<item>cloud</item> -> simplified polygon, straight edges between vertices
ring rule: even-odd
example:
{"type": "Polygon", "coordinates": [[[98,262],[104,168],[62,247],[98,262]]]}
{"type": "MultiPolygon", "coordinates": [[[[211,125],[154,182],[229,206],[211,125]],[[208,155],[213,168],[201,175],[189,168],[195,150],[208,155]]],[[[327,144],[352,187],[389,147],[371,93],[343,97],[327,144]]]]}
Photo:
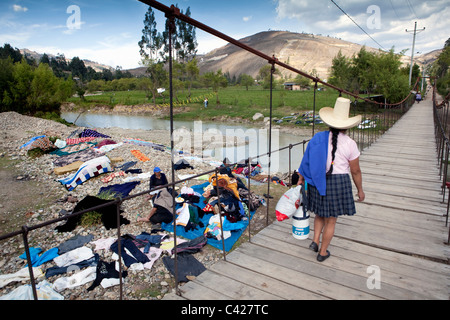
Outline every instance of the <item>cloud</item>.
{"type": "Polygon", "coordinates": [[[13,10],[16,12],[24,12],[28,11],[28,8],[27,7],[23,7],[19,5],[14,4],[13,6],[13,10]]]}
{"type": "Polygon", "coordinates": [[[250,21],[252,18],[252,16],[245,16],[244,18],[243,16],[243,21],[246,22],[250,21]]]}
{"type": "Polygon", "coordinates": [[[139,52],[139,48],[136,42],[127,42],[118,47],[112,47],[105,45],[100,45],[93,47],[65,48],[63,51],[68,59],[77,56],[81,59],[86,59],[108,65],[114,68],[118,65],[124,69],[137,68],[141,59],[139,52]]]}
{"type": "Polygon", "coordinates": [[[335,36],[347,41],[359,43],[378,48],[377,44],[369,37],[374,39],[386,49],[390,49],[394,46],[396,51],[411,47],[412,36],[404,31],[413,29],[415,20],[418,24],[418,28],[426,27],[425,31],[416,40],[416,44],[420,51],[433,50],[442,46],[449,36],[447,18],[450,11],[447,0],[422,1],[418,0],[398,1],[350,0],[334,1],[339,7],[329,0],[325,6],[323,1],[293,0],[276,0],[276,12],[278,21],[287,20],[292,20],[293,31],[335,36]],[[340,7],[348,16],[339,9],[340,7]],[[370,37],[366,35],[364,31],[368,33],[370,37]]]}

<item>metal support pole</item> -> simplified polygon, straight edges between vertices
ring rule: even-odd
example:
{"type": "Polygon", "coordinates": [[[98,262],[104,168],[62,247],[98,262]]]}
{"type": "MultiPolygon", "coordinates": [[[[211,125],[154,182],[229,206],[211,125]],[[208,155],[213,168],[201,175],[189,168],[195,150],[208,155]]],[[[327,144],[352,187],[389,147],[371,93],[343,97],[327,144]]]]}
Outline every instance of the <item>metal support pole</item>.
{"type": "Polygon", "coordinates": [[[251,227],[250,222],[251,224],[250,205],[251,186],[251,174],[250,176],[251,170],[251,162],[252,160],[250,156],[248,159],[248,171],[249,173],[247,178],[248,180],[248,193],[247,206],[249,214],[248,219],[248,232],[249,242],[251,242],[251,227]]]}
{"type": "Polygon", "coordinates": [[[269,134],[269,139],[268,143],[269,147],[268,154],[268,172],[267,193],[267,201],[266,222],[266,226],[268,225],[269,219],[269,211],[270,197],[271,172],[271,151],[272,125],[273,93],[273,75],[275,71],[275,57],[273,57],[273,61],[271,61],[270,87],[270,113],[269,134]]]}
{"type": "Polygon", "coordinates": [[[117,232],[118,252],[119,275],[120,286],[119,287],[119,300],[123,300],[123,288],[122,267],[122,258],[121,245],[122,247],[121,240],[120,219],[120,205],[122,204],[122,200],[120,197],[115,200],[117,201],[116,208],[117,208],[116,212],[117,232]]]}
{"type": "Polygon", "coordinates": [[[218,169],[216,166],[215,171],[215,177],[217,192],[218,204],[217,202],[218,208],[218,212],[220,224],[221,232],[221,236],[223,252],[224,261],[226,261],[226,255],[224,239],[223,227],[222,210],[222,206],[220,200],[220,192],[218,174],[218,169]]]}
{"type": "Polygon", "coordinates": [[[172,41],[172,37],[175,31],[175,21],[174,15],[176,11],[180,10],[172,5],[171,8],[171,13],[166,13],[166,18],[168,19],[169,37],[169,84],[170,118],[170,132],[171,154],[171,166],[172,191],[173,221],[174,243],[174,258],[175,288],[176,294],[180,296],[182,294],[179,290],[178,283],[179,279],[178,274],[178,258],[176,249],[177,245],[176,218],[175,195],[174,191],[175,187],[175,181],[174,158],[174,138],[173,131],[174,133],[173,112],[173,68],[172,41]]]}
{"type": "Polygon", "coordinates": [[[28,236],[28,231],[29,231],[27,226],[22,226],[23,243],[24,243],[25,250],[27,261],[30,278],[32,289],[34,300],[38,300],[35,281],[34,276],[32,264],[31,257],[29,249],[28,236]]]}
{"type": "Polygon", "coordinates": [[[316,80],[315,83],[314,87],[313,104],[313,121],[312,130],[312,134],[311,136],[313,137],[315,133],[315,124],[316,106],[316,95],[317,87],[318,85],[316,80]]]}

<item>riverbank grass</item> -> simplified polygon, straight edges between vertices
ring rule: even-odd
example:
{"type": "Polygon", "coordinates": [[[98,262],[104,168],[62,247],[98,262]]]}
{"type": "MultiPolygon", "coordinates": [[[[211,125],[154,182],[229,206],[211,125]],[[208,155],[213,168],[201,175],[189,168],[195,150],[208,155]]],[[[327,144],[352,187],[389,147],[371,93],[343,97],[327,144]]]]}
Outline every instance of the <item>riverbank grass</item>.
{"type": "MultiPolygon", "coordinates": [[[[270,91],[259,87],[247,88],[236,86],[220,89],[217,94],[211,90],[205,89],[192,89],[190,96],[188,90],[181,90],[174,93],[174,120],[206,120],[223,117],[234,118],[241,118],[249,121],[257,111],[265,116],[270,116],[270,91]],[[208,97],[208,108],[204,107],[204,99],[208,97]]],[[[294,91],[282,89],[275,89],[272,94],[272,109],[274,118],[281,118],[292,114],[305,112],[313,109],[314,99],[314,90],[294,91]]],[[[103,92],[85,96],[83,101],[77,97],[70,98],[68,102],[72,102],[83,108],[93,108],[99,105],[106,105],[112,108],[117,105],[124,105],[129,106],[147,104],[153,104],[152,99],[147,99],[145,91],[139,90],[127,91],[103,92]]],[[[325,90],[316,92],[316,111],[325,106],[333,106],[338,95],[335,91],[325,90]]],[[[158,108],[166,108],[169,103],[169,95],[167,91],[157,97],[156,102],[158,108]]]]}

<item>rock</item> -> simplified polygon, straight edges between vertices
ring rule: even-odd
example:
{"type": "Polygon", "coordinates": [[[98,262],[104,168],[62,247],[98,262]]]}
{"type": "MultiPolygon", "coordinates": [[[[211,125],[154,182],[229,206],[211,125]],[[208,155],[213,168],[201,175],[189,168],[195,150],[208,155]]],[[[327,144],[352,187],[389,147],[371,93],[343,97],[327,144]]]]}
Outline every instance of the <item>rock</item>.
{"type": "Polygon", "coordinates": [[[260,113],[255,113],[255,115],[251,118],[255,121],[260,119],[265,117],[264,116],[264,115],[260,113]]]}

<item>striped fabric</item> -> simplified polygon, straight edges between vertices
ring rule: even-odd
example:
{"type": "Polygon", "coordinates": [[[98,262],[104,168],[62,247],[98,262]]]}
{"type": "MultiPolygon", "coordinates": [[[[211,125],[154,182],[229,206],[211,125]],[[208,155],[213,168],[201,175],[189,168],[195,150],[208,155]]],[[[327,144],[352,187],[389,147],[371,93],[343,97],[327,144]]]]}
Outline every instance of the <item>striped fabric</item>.
{"type": "Polygon", "coordinates": [[[79,136],[80,138],[87,137],[95,137],[110,138],[110,136],[105,135],[98,132],[94,130],[90,129],[85,129],[82,133],[81,132],[79,136]]]}
{"type": "Polygon", "coordinates": [[[70,138],[66,139],[66,144],[69,145],[73,145],[84,142],[90,142],[96,139],[96,137],[85,137],[81,138],[70,138]]]}

